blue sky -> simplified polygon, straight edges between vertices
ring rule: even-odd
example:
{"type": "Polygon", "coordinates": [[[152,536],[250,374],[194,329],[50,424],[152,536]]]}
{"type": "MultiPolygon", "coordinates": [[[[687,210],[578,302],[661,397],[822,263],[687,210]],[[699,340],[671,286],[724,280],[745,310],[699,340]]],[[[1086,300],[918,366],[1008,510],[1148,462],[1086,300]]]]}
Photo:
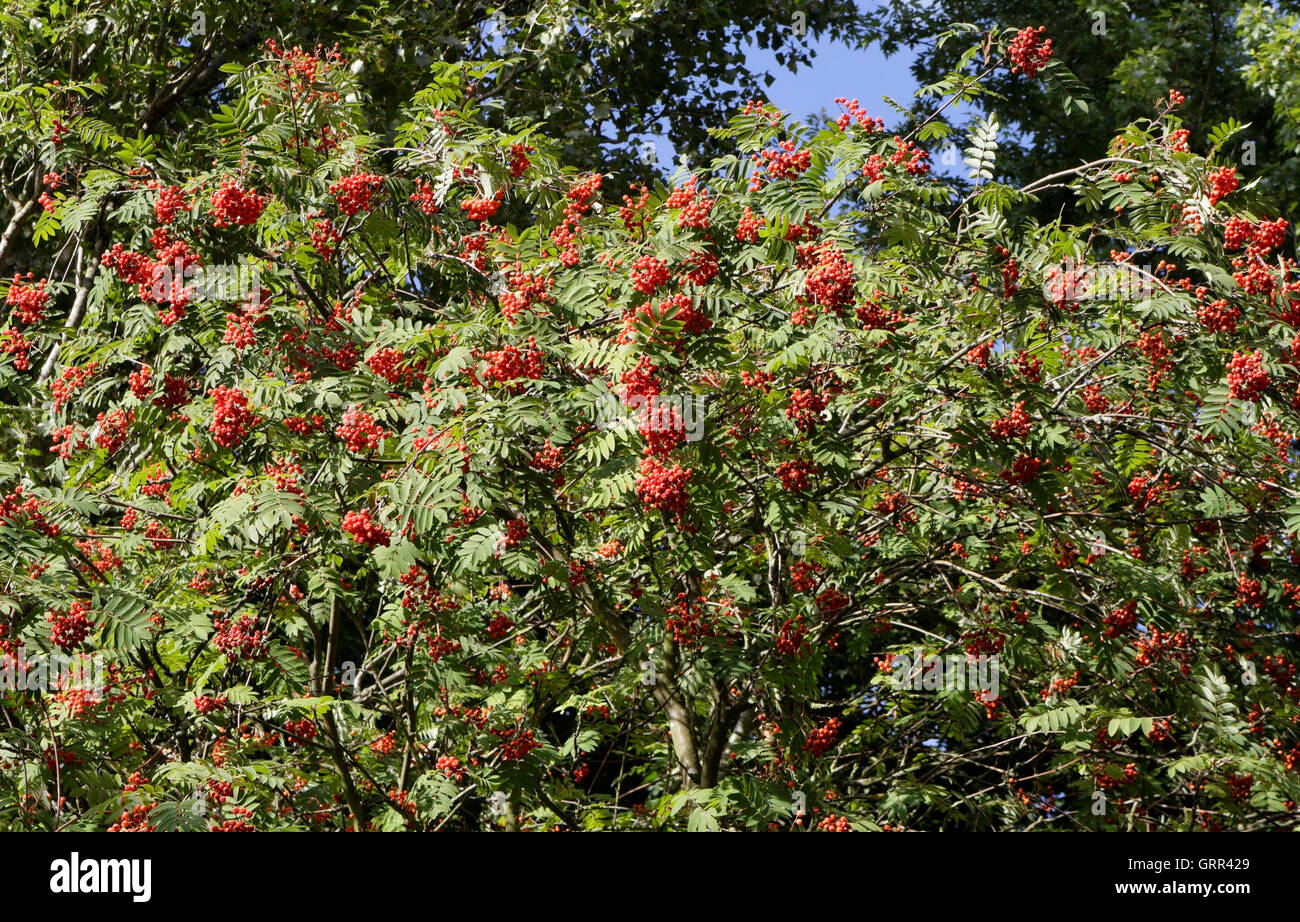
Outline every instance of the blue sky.
{"type": "MultiPolygon", "coordinates": [[[[747,66],[753,73],[770,73],[776,78],[766,92],[767,99],[797,120],[807,122],[808,116],[823,111],[837,116],[840,110],[834,101],[837,97],[856,98],[869,114],[884,118],[887,129],[897,123],[897,113],[880,98],[887,95],[906,107],[919,87],[910,69],[917,53],[904,49],[888,58],[875,46],[864,50],[852,48],[826,34],[810,43],[816,54],[811,63],[794,72],[777,63],[774,52],[751,45],[745,49],[747,66]]],[[[654,138],[659,164],[671,164],[676,154],[665,138],[654,138]]],[[[959,163],[947,166],[939,162],[939,152],[932,151],[936,171],[952,175],[963,168],[959,163]]]]}
{"type": "Polygon", "coordinates": [[[777,78],[767,92],[770,101],[800,120],[823,109],[833,113],[839,112],[833,100],[837,97],[857,98],[870,114],[882,116],[890,123],[892,111],[880,98],[888,95],[906,106],[919,85],[909,70],[915,54],[904,50],[887,59],[876,46],[866,50],[852,49],[840,42],[824,36],[812,44],[817,53],[811,65],[793,73],[777,64],[773,52],[755,47],[747,49],[746,60],[751,71],[771,73],[777,78]]]}

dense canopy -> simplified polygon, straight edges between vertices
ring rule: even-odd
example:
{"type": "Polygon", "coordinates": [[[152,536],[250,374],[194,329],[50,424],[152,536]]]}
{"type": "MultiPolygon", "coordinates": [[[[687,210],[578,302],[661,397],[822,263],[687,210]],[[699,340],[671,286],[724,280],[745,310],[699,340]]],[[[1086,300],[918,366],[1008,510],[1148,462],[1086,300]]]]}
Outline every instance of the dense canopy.
{"type": "MultiPolygon", "coordinates": [[[[0,646],[9,675],[0,730],[0,816],[10,829],[1245,829],[1291,827],[1300,790],[1296,634],[1300,595],[1300,494],[1291,475],[1300,410],[1300,294],[1289,227],[1235,162],[1244,124],[1230,118],[1191,143],[1183,92],[1153,86],[1146,111],[1076,163],[1029,182],[1000,182],[997,106],[957,134],[943,113],[1009,78],[1081,107],[1049,29],[954,27],[940,41],[961,54],[921,99],[928,114],[895,129],[869,101],[838,99],[839,120],[818,129],[755,100],[714,124],[690,166],[645,184],[597,165],[600,151],[528,107],[533,69],[467,50],[394,65],[378,24],[337,49],[251,35],[236,57],[183,44],[181,71],[146,47],[111,79],[93,46],[141,38],[52,12],[49,20],[5,19],[4,169],[40,191],[32,210],[11,184],[0,349],[0,646]],[[139,121],[139,102],[191,79],[200,96],[139,121]],[[936,175],[930,152],[951,142],[965,150],[961,180],[936,175]],[[1034,217],[1047,194],[1068,197],[1070,220],[1034,217]],[[85,666],[76,682],[35,669],[85,666]]],[[[583,40],[620,24],[596,5],[564,13],[583,40]]],[[[510,35],[549,20],[520,11],[510,35]]]]}

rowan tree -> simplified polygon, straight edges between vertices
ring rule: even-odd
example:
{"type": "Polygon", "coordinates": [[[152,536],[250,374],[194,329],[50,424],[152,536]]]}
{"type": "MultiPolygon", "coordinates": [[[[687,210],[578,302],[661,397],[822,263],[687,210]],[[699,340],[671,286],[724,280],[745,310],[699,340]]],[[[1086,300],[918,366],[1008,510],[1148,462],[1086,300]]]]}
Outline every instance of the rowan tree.
{"type": "Polygon", "coordinates": [[[26,87],[48,198],[33,239],[65,252],[97,221],[96,269],[54,275],[36,261],[8,283],[0,342],[0,417],[27,451],[0,465],[0,645],[11,663],[63,651],[105,663],[104,688],[8,692],[0,776],[10,828],[215,829],[1154,829],[1291,827],[1299,785],[1295,653],[1300,505],[1292,478],[1300,295],[1285,220],[1262,211],[1223,153],[1239,129],[1226,124],[1193,151],[1174,89],[1084,164],[1018,187],[995,182],[996,132],[986,119],[962,138],[975,187],[959,190],[930,169],[931,150],[951,137],[941,113],[1000,74],[1035,81],[1052,58],[1051,34],[1030,28],[948,34],[968,49],[933,93],[931,116],[900,135],[852,98],[836,124],[815,130],[755,101],[713,132],[735,151],[649,188],[564,165],[565,142],[484,116],[475,91],[502,63],[435,63],[391,135],[370,129],[366,73],[332,51],[266,43],[247,65],[227,68],[224,105],[187,123],[182,157],[143,134],[75,129],[62,108],[90,87],[26,87]],[[997,688],[913,688],[894,673],[918,649],[927,656],[996,658],[997,688]],[[1038,224],[1024,205],[1066,187],[1087,220],[1038,224]]]}

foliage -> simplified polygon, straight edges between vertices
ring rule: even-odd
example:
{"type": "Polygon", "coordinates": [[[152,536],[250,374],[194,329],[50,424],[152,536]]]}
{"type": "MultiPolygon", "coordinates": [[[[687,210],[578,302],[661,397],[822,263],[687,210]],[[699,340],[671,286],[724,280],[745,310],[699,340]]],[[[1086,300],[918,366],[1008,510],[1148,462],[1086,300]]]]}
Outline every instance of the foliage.
{"type": "MultiPolygon", "coordinates": [[[[1057,57],[1078,79],[1088,111],[1067,112],[1050,82],[1021,80],[1006,70],[989,77],[989,93],[978,102],[985,113],[995,106],[1025,143],[1008,149],[1000,162],[1000,177],[1017,185],[1091,159],[1104,147],[1115,126],[1144,115],[1166,87],[1179,87],[1188,97],[1182,115],[1194,146],[1203,150],[1212,129],[1230,119],[1251,127],[1224,156],[1249,176],[1262,178],[1267,195],[1286,213],[1300,202],[1300,160],[1297,156],[1295,121],[1286,112],[1295,91],[1283,89],[1294,81],[1295,5],[1289,2],[1267,5],[1229,0],[1158,0],[1140,5],[1082,0],[992,2],[988,0],[904,0],[875,4],[866,18],[873,41],[888,53],[927,44],[951,22],[968,23],[983,33],[1030,21],[1046,23],[1057,57]]],[[[935,83],[954,66],[964,47],[947,43],[917,57],[912,70],[923,85],[935,83]]],[[[1071,203],[1067,194],[1049,192],[1035,212],[1046,221],[1071,203]]]]}
{"type": "MultiPolygon", "coordinates": [[[[930,175],[925,149],[948,129],[936,116],[899,138],[859,111],[820,131],[753,104],[714,134],[738,150],[666,185],[628,190],[564,164],[564,144],[489,119],[475,91],[499,63],[435,63],[390,136],[371,127],[368,84],[342,57],[268,47],[227,75],[221,109],[191,118],[174,148],[67,111],[88,87],[31,85],[25,93],[54,207],[33,228],[42,245],[83,255],[77,272],[11,282],[0,369],[0,418],[21,452],[0,466],[0,643],[14,662],[66,650],[103,658],[104,688],[8,691],[0,740],[4,822],[12,828],[755,829],[1251,828],[1293,825],[1300,695],[1294,669],[1300,500],[1290,474],[1297,408],[1295,269],[1278,255],[1282,235],[1218,157],[1235,128],[1217,131],[1208,158],[1187,149],[1177,93],[1128,128],[1089,164],[1020,189],[996,181],[995,119],[959,139],[983,182],[960,190],[930,175]],[[901,661],[922,654],[995,658],[998,688],[903,686],[901,661]],[[1087,220],[1045,224],[1026,217],[1037,191],[1066,184],[1087,220]],[[221,266],[255,282],[211,287],[221,266]]],[[[969,46],[934,110],[987,91],[966,69],[983,51],[969,46]]],[[[989,67],[1006,68],[1013,32],[991,46],[989,67]]]]}

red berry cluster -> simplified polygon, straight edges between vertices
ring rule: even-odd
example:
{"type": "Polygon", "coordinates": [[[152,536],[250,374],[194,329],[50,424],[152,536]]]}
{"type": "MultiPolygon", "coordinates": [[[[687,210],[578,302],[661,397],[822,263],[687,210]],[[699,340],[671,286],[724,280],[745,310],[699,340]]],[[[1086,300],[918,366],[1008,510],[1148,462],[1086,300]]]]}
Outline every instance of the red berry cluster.
{"type": "Polygon", "coordinates": [[[817,828],[821,831],[830,832],[851,832],[852,828],[847,818],[831,813],[820,821],[817,828]]]}
{"type": "Polygon", "coordinates": [[[819,757],[827,751],[834,745],[842,727],[842,721],[838,718],[831,718],[824,723],[809,732],[805,741],[804,749],[809,752],[815,757],[819,757]]]}
{"type": "Polygon", "coordinates": [[[1135,627],[1137,622],[1136,601],[1130,601],[1115,608],[1107,615],[1103,617],[1102,622],[1104,626],[1104,635],[1109,638],[1115,638],[1128,633],[1135,627]]]}
{"type": "Polygon", "coordinates": [[[254,224],[262,214],[266,202],[265,198],[253,190],[245,190],[234,177],[226,177],[211,198],[210,212],[214,218],[214,224],[218,229],[233,225],[246,226],[254,224]]]}
{"type": "Polygon", "coordinates": [[[1225,784],[1231,797],[1235,802],[1242,803],[1249,801],[1254,781],[1252,774],[1238,775],[1230,772],[1225,779],[1225,784]]]}
{"type": "Polygon", "coordinates": [[[1022,485],[1030,482],[1037,478],[1043,463],[1042,459],[1033,456],[1019,455],[1013,461],[1011,468],[1002,470],[998,475],[1009,483],[1022,485]]]}
{"type": "Polygon", "coordinates": [[[486,222],[498,212],[503,199],[503,193],[499,190],[494,198],[486,199],[469,199],[462,201],[460,206],[470,220],[477,222],[486,222]]]}
{"type": "Polygon", "coordinates": [[[267,654],[269,646],[266,632],[257,628],[257,620],[251,615],[244,615],[237,622],[232,618],[217,618],[213,620],[214,632],[212,639],[213,645],[230,659],[247,660],[259,660],[267,654]]]}
{"type": "Polygon", "coordinates": [[[151,520],[145,527],[144,536],[150,540],[156,550],[167,550],[175,540],[172,531],[156,520],[151,520]]]}
{"type": "Polygon", "coordinates": [[[311,226],[310,237],[310,244],[322,259],[329,260],[333,255],[342,237],[342,233],[329,219],[321,218],[314,221],[311,226]]]}
{"type": "Polygon", "coordinates": [[[295,742],[309,742],[314,739],[318,732],[314,722],[307,717],[295,720],[288,720],[283,725],[287,735],[295,742]]]}
{"type": "Polygon", "coordinates": [[[707,189],[702,190],[698,189],[698,179],[692,176],[688,181],[674,190],[664,202],[664,206],[669,209],[681,209],[676,225],[680,228],[701,229],[707,230],[710,225],[710,213],[715,201],[709,197],[707,189]]]}
{"type": "Polygon", "coordinates": [[[1102,766],[1094,769],[1094,781],[1099,789],[1105,791],[1113,791],[1132,783],[1138,778],[1138,770],[1136,764],[1129,762],[1121,768],[1109,766],[1102,766]]]}
{"type": "Polygon", "coordinates": [[[786,619],[782,624],[774,642],[774,648],[777,653],[789,656],[797,656],[803,653],[808,644],[806,638],[808,631],[800,619],[786,619]]]}
{"type": "Polygon", "coordinates": [[[690,469],[675,465],[671,467],[661,464],[655,457],[646,457],[641,462],[640,475],[636,483],[636,493],[646,508],[660,511],[679,519],[687,512],[689,501],[688,485],[694,472],[690,469]]]}
{"type": "Polygon", "coordinates": [[[1109,409],[1111,404],[1109,398],[1105,397],[1100,384],[1094,383],[1084,387],[1081,392],[1081,398],[1086,408],[1090,413],[1097,414],[1105,413],[1109,409]]]}
{"type": "Polygon", "coordinates": [[[798,150],[795,141],[785,140],[778,143],[779,150],[764,150],[750,158],[765,169],[770,180],[779,180],[795,176],[808,170],[811,164],[811,153],[808,149],[798,150]]]}
{"type": "Polygon", "coordinates": [[[205,715],[224,711],[227,705],[227,699],[223,696],[218,697],[204,696],[195,696],[193,702],[196,712],[201,715],[205,715]]]}
{"type": "Polygon", "coordinates": [[[390,546],[390,533],[377,522],[373,521],[369,510],[348,511],[344,516],[341,525],[341,529],[352,536],[354,541],[369,547],[380,546],[390,546]]]}
{"type": "Polygon", "coordinates": [[[368,454],[378,449],[386,434],[385,430],[379,426],[372,415],[356,407],[352,407],[346,411],[339,426],[335,430],[335,434],[343,438],[349,451],[358,454],[368,454]]]}
{"type": "Polygon", "coordinates": [[[810,272],[805,283],[805,294],[823,308],[838,309],[853,303],[855,299],[854,289],[856,278],[853,267],[841,249],[829,243],[824,243],[817,249],[817,263],[810,272]]]}
{"type": "Polygon", "coordinates": [[[1087,268],[1077,268],[1063,269],[1053,265],[1045,274],[1047,283],[1046,290],[1053,303],[1062,310],[1071,311],[1077,309],[1079,300],[1090,293],[1090,280],[1091,270],[1087,268]]]}
{"type": "MultiPolygon", "coordinates": [[[[690,252],[685,260],[684,272],[686,281],[695,286],[703,287],[719,275],[719,264],[717,255],[707,249],[695,249],[690,252]]],[[[699,332],[694,330],[690,332],[699,332]]]]}
{"type": "Polygon", "coordinates": [[[257,416],[248,409],[248,398],[239,388],[220,386],[209,390],[208,395],[214,399],[213,418],[209,428],[216,443],[222,447],[231,448],[237,447],[248,434],[248,429],[259,421],[257,416]]]}
{"type": "Polygon", "coordinates": [[[1173,660],[1184,674],[1190,674],[1190,663],[1194,655],[1194,638],[1186,632],[1165,632],[1153,627],[1147,635],[1136,643],[1137,655],[1134,661],[1138,668],[1149,666],[1165,660],[1173,660]]]}
{"type": "Polygon", "coordinates": [[[535,150],[532,145],[512,144],[510,151],[509,171],[512,178],[517,179],[527,171],[531,165],[528,154],[535,150]]]}
{"type": "Polygon", "coordinates": [[[1230,397],[1255,402],[1271,384],[1271,377],[1263,365],[1263,356],[1261,350],[1256,350],[1252,353],[1235,352],[1228,364],[1228,380],[1230,397]]]}
{"type": "Polygon", "coordinates": [[[548,439],[542,448],[535,452],[531,460],[530,464],[534,469],[546,472],[555,472],[563,465],[564,459],[563,449],[552,445],[548,439]]]}
{"type": "Polygon", "coordinates": [[[648,455],[661,457],[669,454],[679,445],[686,440],[685,424],[676,407],[670,404],[661,404],[657,397],[652,397],[641,411],[641,416],[638,426],[638,432],[646,442],[646,451],[648,455]]]}
{"type": "Polygon", "coordinates": [[[41,508],[46,504],[34,496],[23,499],[24,489],[20,485],[12,488],[9,494],[0,498],[0,525],[8,525],[14,527],[25,524],[52,537],[59,535],[59,526],[46,520],[41,508]]]}
{"type": "Polygon", "coordinates": [[[70,651],[85,640],[93,626],[86,615],[90,612],[90,603],[79,600],[74,602],[65,612],[58,612],[51,610],[46,619],[51,625],[51,642],[66,652],[70,651]]]}
{"type": "Polygon", "coordinates": [[[1072,676],[1067,678],[1061,677],[1052,679],[1049,685],[1040,690],[1040,697],[1045,701],[1054,697],[1060,697],[1076,686],[1079,680],[1079,674],[1077,670],[1072,676]]]}
{"type": "Polygon", "coordinates": [[[639,186],[633,182],[629,188],[634,192],[639,192],[638,198],[634,199],[630,196],[625,194],[623,198],[624,205],[619,208],[620,217],[629,236],[634,237],[644,237],[646,225],[651,221],[648,206],[651,192],[648,187],[643,184],[639,186]]]}
{"type": "Polygon", "coordinates": [[[74,452],[84,449],[87,444],[85,433],[79,431],[72,424],[68,424],[51,430],[51,442],[50,451],[56,453],[60,458],[67,459],[71,457],[74,452]]]}
{"type": "Polygon", "coordinates": [[[444,755],[438,757],[435,763],[435,770],[442,772],[448,778],[458,781],[463,780],[464,772],[460,760],[453,756],[444,755]]]}
{"type": "Polygon", "coordinates": [[[1225,247],[1232,248],[1246,243],[1246,251],[1242,256],[1233,259],[1232,264],[1235,270],[1233,276],[1237,286],[1249,294],[1271,294],[1277,285],[1274,267],[1269,265],[1267,258],[1271,250],[1281,245],[1286,236],[1287,220],[1280,218],[1272,222],[1260,222],[1257,226],[1236,218],[1229,220],[1225,233],[1225,247]]]}
{"type": "Polygon", "coordinates": [[[42,319],[49,297],[46,289],[47,279],[43,278],[32,284],[33,274],[29,272],[25,280],[19,274],[15,274],[7,295],[6,304],[14,308],[17,320],[21,323],[28,324],[37,323],[42,319]]]}
{"type": "Polygon", "coordinates": [[[625,404],[631,405],[633,397],[653,397],[661,394],[662,388],[657,376],[658,368],[648,356],[642,356],[635,367],[620,374],[619,379],[620,388],[618,389],[625,404]]]}
{"type": "Polygon", "coordinates": [[[376,190],[383,184],[384,177],[374,174],[357,172],[343,178],[329,186],[329,192],[334,198],[337,206],[344,215],[351,217],[359,211],[369,211],[371,207],[371,199],[376,190]]]}
{"type": "Polygon", "coordinates": [[[1197,313],[1198,320],[1210,332],[1221,332],[1231,334],[1236,332],[1237,325],[1241,318],[1241,310],[1234,305],[1230,305],[1226,299],[1219,300],[1205,304],[1198,308],[1197,313]]]}
{"type": "MultiPolygon", "coordinates": [[[[681,324],[685,332],[694,335],[698,335],[712,328],[713,322],[705,313],[698,308],[690,296],[686,294],[678,294],[660,304],[662,316],[669,317],[681,324]]],[[[709,253],[709,258],[714,259],[713,266],[716,271],[716,260],[709,253]]],[[[688,275],[688,279],[695,280],[694,276],[688,275]]]]}
{"type": "Polygon", "coordinates": [[[1263,659],[1261,665],[1263,670],[1280,689],[1287,691],[1295,688],[1298,670],[1296,664],[1290,663],[1284,655],[1266,655],[1263,659]]]}
{"type": "Polygon", "coordinates": [[[1000,653],[1004,648],[1006,637],[998,628],[990,624],[982,624],[964,632],[959,636],[968,657],[989,656],[1000,653]]]}
{"type": "Polygon", "coordinates": [[[537,304],[547,305],[554,302],[549,290],[553,285],[553,279],[524,271],[519,267],[509,278],[510,289],[500,294],[498,298],[503,317],[513,325],[520,314],[530,309],[537,304]]]}
{"type": "Polygon", "coordinates": [[[152,260],[140,253],[125,249],[121,243],[114,243],[111,249],[102,254],[100,259],[101,265],[110,267],[121,280],[140,286],[142,294],[148,289],[152,279],[154,265],[152,260]]]}
{"type": "Polygon", "coordinates": [[[1280,246],[1285,241],[1288,224],[1287,220],[1280,217],[1271,222],[1263,221],[1252,227],[1252,244],[1260,250],[1262,255],[1280,246]]]}
{"type": "Polygon", "coordinates": [[[183,191],[175,185],[170,185],[160,191],[154,205],[154,210],[157,221],[162,225],[170,225],[178,212],[188,207],[183,191]]]}
{"type": "Polygon", "coordinates": [[[371,751],[381,758],[388,755],[393,751],[395,744],[395,736],[393,730],[375,739],[370,745],[371,751]]]}
{"type": "Polygon", "coordinates": [[[1019,31],[1008,48],[1008,56],[1012,62],[1011,73],[1023,72],[1027,77],[1034,78],[1038,71],[1053,55],[1052,40],[1043,41],[1041,36],[1045,29],[1045,25],[1035,28],[1027,27],[1019,31]]]}
{"type": "Polygon", "coordinates": [[[883,296],[882,292],[876,291],[872,298],[864,299],[855,309],[855,315],[864,330],[881,330],[892,331],[907,323],[907,318],[900,310],[884,306],[875,299],[883,296]]]}
{"type": "Polygon", "coordinates": [[[1228,219],[1224,228],[1224,245],[1226,250],[1233,250],[1238,249],[1245,245],[1251,240],[1254,230],[1254,226],[1250,221],[1235,215],[1228,219]]]}
{"type": "Polygon", "coordinates": [[[580,260],[579,239],[582,230],[580,218],[590,210],[593,200],[599,192],[603,179],[602,174],[594,173],[584,179],[576,182],[567,193],[567,202],[562,221],[550,234],[550,240],[560,246],[559,261],[567,267],[575,267],[580,260]]]}
{"type": "Polygon", "coordinates": [[[424,215],[434,215],[440,211],[436,194],[431,184],[424,180],[416,178],[415,183],[416,191],[409,196],[409,200],[415,204],[424,215]]]}
{"type": "Polygon", "coordinates": [[[775,127],[782,117],[783,113],[773,104],[756,99],[747,100],[742,115],[765,119],[771,127],[775,127]]]}
{"type": "Polygon", "coordinates": [[[895,149],[889,156],[890,162],[896,166],[903,165],[906,172],[914,177],[926,174],[931,170],[928,162],[929,152],[918,147],[912,141],[906,141],[896,135],[894,139],[895,149]]]}
{"type": "Polygon", "coordinates": [[[498,614],[488,623],[488,633],[490,638],[494,640],[498,640],[507,636],[514,629],[514,622],[508,617],[502,614],[498,614]]]}
{"type": "Polygon", "coordinates": [[[966,355],[966,361],[971,364],[975,365],[981,369],[987,369],[988,365],[988,360],[991,353],[991,344],[986,342],[971,348],[966,355]]]}
{"type": "Polygon", "coordinates": [[[1041,383],[1044,364],[1041,359],[1024,350],[1019,350],[1013,361],[1018,371],[1028,380],[1034,383],[1041,383]]]}
{"type": "Polygon", "coordinates": [[[818,574],[822,572],[823,568],[820,564],[806,561],[799,561],[791,565],[790,572],[792,585],[796,592],[807,593],[815,589],[819,581],[818,574]]]}
{"type": "Polygon", "coordinates": [[[482,375],[486,380],[505,383],[521,379],[540,379],[544,370],[544,352],[536,347],[536,337],[529,337],[527,350],[520,349],[512,345],[507,345],[500,350],[487,352],[484,356],[489,362],[482,375]]]}
{"type": "Polygon", "coordinates": [[[331,50],[319,45],[311,53],[296,45],[291,49],[279,45],[275,39],[268,39],[266,45],[269,53],[280,61],[280,66],[289,81],[280,83],[281,89],[292,89],[293,99],[303,98],[307,100],[327,98],[337,101],[337,93],[327,94],[313,88],[319,72],[328,72],[343,60],[339,52],[337,42],[331,50]]]}
{"type": "Polygon", "coordinates": [[[633,286],[639,292],[650,295],[667,282],[670,275],[667,262],[650,255],[644,255],[632,265],[630,272],[633,286]]]}
{"type": "Polygon", "coordinates": [[[34,342],[25,338],[21,332],[16,329],[10,328],[0,331],[0,352],[14,356],[14,368],[19,371],[27,371],[30,367],[29,354],[34,342]]]}
{"type": "Polygon", "coordinates": [[[280,459],[267,463],[264,467],[264,474],[271,479],[278,491],[300,495],[304,492],[298,484],[298,479],[303,475],[303,469],[300,464],[286,459],[280,459]]]}
{"type": "Polygon", "coordinates": [[[709,600],[702,595],[690,600],[685,592],[679,592],[675,602],[668,607],[665,628],[672,636],[674,643],[682,649],[696,649],[701,639],[716,636],[715,624],[709,610],[709,600]]]}
{"type": "Polygon", "coordinates": [[[1238,579],[1238,583],[1235,601],[1238,607],[1245,608],[1261,608],[1266,600],[1260,580],[1242,575],[1238,579]]]}
{"type": "Polygon", "coordinates": [[[801,431],[805,433],[811,432],[815,427],[817,421],[829,402],[829,398],[823,394],[817,393],[810,389],[796,389],[791,392],[789,403],[785,412],[786,417],[792,420],[801,431]]]}
{"type": "Polygon", "coordinates": [[[1142,473],[1133,476],[1127,487],[1128,494],[1135,502],[1139,510],[1143,510],[1150,506],[1162,504],[1166,497],[1174,491],[1181,485],[1181,481],[1174,480],[1169,474],[1162,474],[1159,478],[1155,476],[1142,473]]]}
{"type": "Polygon", "coordinates": [[[1216,170],[1209,175],[1210,190],[1209,198],[1212,205],[1216,204],[1239,187],[1239,180],[1235,168],[1230,166],[1225,166],[1216,170]]]}
{"type": "Polygon", "coordinates": [[[135,418],[135,411],[116,408],[106,413],[100,412],[97,416],[97,433],[94,440],[95,444],[102,449],[109,455],[115,454],[125,442],[130,428],[135,418]]]}
{"type": "Polygon", "coordinates": [[[756,243],[759,238],[759,231],[766,224],[763,216],[755,216],[749,206],[746,206],[743,214],[737,225],[735,236],[738,241],[748,243],[756,243]]]}
{"type": "Polygon", "coordinates": [[[136,805],[124,811],[116,822],[108,827],[107,832],[152,832],[157,828],[148,822],[152,811],[157,807],[156,803],[136,805]]]}
{"type": "Polygon", "coordinates": [[[427,651],[431,661],[436,664],[442,658],[461,649],[462,643],[443,636],[440,627],[436,633],[428,637],[427,651]]]}
{"type": "Polygon", "coordinates": [[[298,435],[307,435],[323,430],[326,425],[326,418],[319,414],[312,414],[311,417],[301,416],[288,417],[283,421],[287,430],[298,435]]]}
{"type": "Polygon", "coordinates": [[[869,116],[856,98],[849,100],[844,97],[838,97],[833,101],[847,110],[838,117],[837,122],[838,128],[845,131],[854,120],[862,128],[869,133],[884,131],[884,122],[882,118],[869,116]]]}
{"type": "Polygon", "coordinates": [[[533,750],[541,747],[542,743],[534,738],[534,730],[519,730],[514,727],[501,730],[492,730],[488,731],[501,738],[499,751],[502,762],[516,762],[522,760],[533,750]]]}
{"type": "Polygon", "coordinates": [[[800,492],[808,489],[811,482],[810,478],[817,473],[818,467],[813,461],[802,459],[797,459],[780,463],[776,472],[781,481],[783,490],[795,492],[800,492]]]}
{"type": "MultiPolygon", "coordinates": [[[[828,620],[834,620],[852,602],[851,597],[834,587],[828,587],[818,594],[814,600],[819,614],[828,620]]],[[[833,637],[829,644],[833,650],[835,642],[833,637]]]]}
{"type": "Polygon", "coordinates": [[[382,348],[375,351],[366,361],[367,366],[377,375],[393,385],[412,386],[420,377],[418,369],[423,363],[422,361],[414,364],[408,363],[405,353],[401,350],[393,348],[382,348]]]}
{"type": "Polygon", "coordinates": [[[225,315],[226,326],[223,337],[223,343],[233,346],[236,351],[241,351],[255,345],[256,341],[255,325],[259,317],[244,312],[236,313],[231,312],[225,315]]]}
{"type": "Polygon", "coordinates": [[[152,367],[146,364],[128,375],[128,386],[134,396],[141,400],[146,399],[153,391],[152,377],[153,373],[152,367]]]}
{"type": "MultiPolygon", "coordinates": [[[[255,832],[256,828],[251,823],[244,819],[229,818],[231,819],[225,819],[219,824],[213,824],[209,827],[211,832],[255,832]]],[[[245,808],[233,807],[232,811],[239,811],[245,808]]]]}
{"type": "Polygon", "coordinates": [[[1003,416],[997,419],[990,425],[989,432],[990,436],[997,439],[1025,438],[1031,431],[1031,421],[1022,401],[1017,403],[1013,409],[1003,416]]]}

